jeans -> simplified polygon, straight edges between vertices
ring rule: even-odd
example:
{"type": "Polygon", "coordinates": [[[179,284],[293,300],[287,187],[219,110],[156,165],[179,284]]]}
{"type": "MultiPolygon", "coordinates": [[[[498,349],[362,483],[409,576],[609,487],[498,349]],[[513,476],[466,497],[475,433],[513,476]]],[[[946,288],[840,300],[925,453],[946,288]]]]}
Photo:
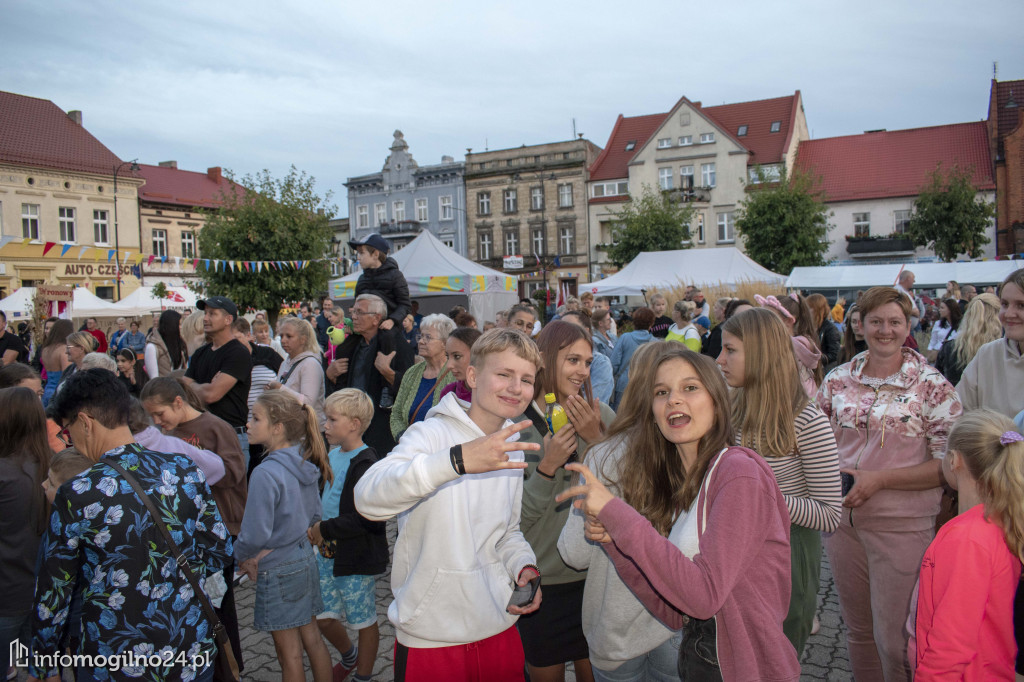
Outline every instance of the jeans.
{"type": "MultiPolygon", "coordinates": [[[[22,645],[30,646],[30,622],[31,610],[26,610],[22,615],[10,615],[0,616],[0,656],[7,660],[10,650],[10,646],[15,640],[19,640],[22,645]]],[[[3,669],[5,675],[9,666],[13,665],[15,661],[9,661],[3,669]]]]}
{"type": "Polygon", "coordinates": [[[681,639],[681,633],[675,633],[672,637],[650,652],[627,661],[614,670],[608,671],[593,667],[594,678],[599,682],[679,682],[677,669],[678,665],[678,651],[681,639]]]}
{"type": "Polygon", "coordinates": [[[238,433],[236,432],[237,437],[242,451],[245,463],[246,471],[249,471],[249,441],[247,432],[238,433]]]}

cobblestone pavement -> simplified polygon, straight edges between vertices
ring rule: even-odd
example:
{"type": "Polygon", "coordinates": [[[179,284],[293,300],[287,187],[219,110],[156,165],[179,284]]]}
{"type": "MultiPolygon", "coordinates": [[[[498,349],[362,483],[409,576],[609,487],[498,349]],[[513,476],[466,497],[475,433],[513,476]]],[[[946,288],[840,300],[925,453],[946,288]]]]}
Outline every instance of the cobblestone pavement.
{"type": "MultiPolygon", "coordinates": [[[[846,645],[845,627],[840,618],[838,600],[827,559],[823,557],[819,604],[820,631],[809,639],[802,661],[802,680],[820,680],[839,681],[852,679],[846,645]]],[[[280,669],[270,634],[252,629],[255,586],[247,582],[235,589],[245,666],[244,679],[262,682],[280,681],[280,669]]],[[[395,641],[394,629],[387,618],[387,606],[392,600],[390,589],[390,573],[378,578],[377,587],[377,600],[381,637],[380,649],[374,671],[374,679],[380,682],[393,681],[393,660],[395,641]]],[[[393,545],[397,530],[394,522],[388,522],[389,541],[393,545]]],[[[335,662],[341,655],[328,645],[335,662]]],[[[569,682],[576,682],[570,670],[566,677],[569,682]]],[[[307,680],[313,677],[307,671],[307,680]]]]}

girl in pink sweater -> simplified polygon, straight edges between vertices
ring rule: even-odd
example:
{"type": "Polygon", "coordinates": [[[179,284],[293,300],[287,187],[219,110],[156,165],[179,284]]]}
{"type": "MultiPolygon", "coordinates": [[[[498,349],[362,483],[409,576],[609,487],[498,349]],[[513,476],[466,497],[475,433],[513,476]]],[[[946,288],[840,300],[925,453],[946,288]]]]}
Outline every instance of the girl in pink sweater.
{"type": "Polygon", "coordinates": [[[944,525],[924,554],[921,566],[916,624],[916,680],[1014,681],[1014,664],[1017,651],[1013,623],[1013,597],[1021,576],[1021,559],[1024,554],[1024,440],[1009,418],[990,410],[978,410],[961,417],[951,432],[942,471],[950,485],[959,491],[959,516],[944,525]]]}
{"type": "Polygon", "coordinates": [[[655,341],[640,347],[632,363],[631,378],[609,437],[624,433],[632,445],[622,457],[616,484],[625,499],[618,499],[581,463],[566,466],[581,473],[585,483],[569,489],[556,499],[584,496],[574,504],[586,515],[585,530],[588,539],[601,543],[618,573],[642,603],[670,629],[683,629],[678,662],[679,678],[752,682],[756,680],[798,680],[800,669],[795,650],[781,629],[790,601],[789,512],[768,463],[753,451],[735,446],[726,384],[713,361],[676,343],[655,341]]]}

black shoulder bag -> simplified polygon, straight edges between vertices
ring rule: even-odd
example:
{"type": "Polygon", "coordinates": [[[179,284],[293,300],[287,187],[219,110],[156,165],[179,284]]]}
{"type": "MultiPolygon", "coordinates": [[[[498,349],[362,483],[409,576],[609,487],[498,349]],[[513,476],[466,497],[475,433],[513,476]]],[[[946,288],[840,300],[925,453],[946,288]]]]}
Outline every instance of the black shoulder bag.
{"type": "Polygon", "coordinates": [[[103,462],[115,469],[130,485],[143,502],[174,557],[178,567],[189,583],[195,596],[199,599],[203,610],[211,626],[217,647],[217,654],[214,662],[216,678],[240,681],[240,672],[227,633],[206,593],[201,589],[198,580],[187,559],[173,539],[151,499],[134,476],[113,459],[105,458],[103,462]]]}

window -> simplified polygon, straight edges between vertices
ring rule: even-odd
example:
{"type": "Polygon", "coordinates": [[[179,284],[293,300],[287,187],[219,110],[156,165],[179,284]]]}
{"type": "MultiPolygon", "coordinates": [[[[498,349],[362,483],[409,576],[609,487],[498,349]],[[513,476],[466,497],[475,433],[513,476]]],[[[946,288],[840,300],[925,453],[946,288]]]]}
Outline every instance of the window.
{"type": "Polygon", "coordinates": [[[29,238],[33,240],[39,240],[39,204],[26,204],[22,203],[22,220],[23,238],[29,238]]]}
{"type": "Polygon", "coordinates": [[[478,236],[478,258],[481,260],[487,260],[491,258],[492,248],[492,235],[488,232],[481,232],[478,236]]]}
{"type": "Polygon", "coordinates": [[[715,140],[715,136],[713,132],[711,133],[702,133],[700,137],[700,142],[703,144],[713,143],[715,140]]]}
{"type": "Polygon", "coordinates": [[[560,208],[571,208],[573,205],[573,201],[572,184],[560,184],[558,187],[558,204],[560,208]]]}
{"type": "Polygon", "coordinates": [[[480,192],[478,195],[478,213],[481,215],[491,215],[491,201],[490,192],[480,192]]]}
{"type": "Polygon", "coordinates": [[[366,205],[357,206],[357,228],[365,228],[369,227],[369,207],[366,205]]]}
{"type": "Polygon", "coordinates": [[[726,212],[717,214],[718,230],[718,243],[730,242],[734,241],[734,212],[726,212]]]}
{"type": "Polygon", "coordinates": [[[575,254],[574,235],[574,228],[570,227],[562,227],[560,230],[559,241],[560,239],[560,250],[561,254],[575,254]]]}
{"type": "Polygon", "coordinates": [[[512,231],[507,231],[504,236],[505,248],[504,255],[508,256],[511,255],[518,255],[519,249],[518,230],[514,230],[512,231]]]}
{"type": "Polygon", "coordinates": [[[376,203],[374,206],[374,226],[378,227],[387,221],[386,203],[376,203]]]}
{"type": "Polygon", "coordinates": [[[704,213],[700,213],[697,215],[696,228],[697,241],[702,244],[706,242],[705,229],[704,213]]]}
{"type": "Polygon", "coordinates": [[[182,257],[187,258],[196,258],[195,241],[195,233],[191,231],[183,231],[181,234],[181,249],[182,257]]]}
{"type": "Polygon", "coordinates": [[[545,245],[544,230],[542,229],[534,229],[532,233],[532,252],[538,256],[543,256],[545,251],[545,245]]]}
{"type": "Polygon", "coordinates": [[[599,183],[592,185],[592,197],[612,196],[623,195],[628,194],[628,181],[621,181],[619,182],[599,183]]]}
{"type": "Polygon", "coordinates": [[[742,136],[746,136],[748,131],[748,125],[740,125],[738,128],[737,132],[737,136],[742,137],[742,136]]]}
{"type": "Polygon", "coordinates": [[[515,213],[517,210],[517,189],[504,190],[504,213],[515,213]]]}
{"type": "Polygon", "coordinates": [[[339,263],[336,261],[331,261],[330,263],[331,277],[338,277],[340,268],[339,267],[339,263]]]}
{"type": "Polygon", "coordinates": [[[701,168],[702,170],[702,186],[712,188],[716,186],[716,174],[715,163],[710,163],[708,164],[702,164],[701,168]]]}
{"type": "Polygon", "coordinates": [[[679,137],[678,145],[682,146],[689,146],[693,144],[692,139],[692,135],[683,136],[679,137]]]}
{"type": "Polygon", "coordinates": [[[694,166],[690,165],[680,167],[681,188],[686,189],[692,189],[694,186],[694,166]]]}
{"type": "Polygon", "coordinates": [[[59,229],[60,237],[59,241],[62,243],[73,243],[76,241],[75,228],[75,209],[72,207],[59,207],[59,229]]]}
{"type": "Polygon", "coordinates": [[[429,222],[429,215],[428,200],[425,198],[418,198],[415,203],[416,217],[415,219],[420,222],[429,222]]]}
{"type": "Polygon", "coordinates": [[[761,184],[762,178],[766,182],[776,182],[780,180],[781,176],[781,166],[777,164],[749,168],[748,173],[748,180],[750,184],[761,184]]]}
{"type": "Polygon", "coordinates": [[[870,236],[870,213],[854,213],[853,215],[854,237],[866,237],[870,236]]]}
{"type": "Polygon", "coordinates": [[[167,257],[167,234],[166,230],[158,229],[153,229],[153,254],[157,257],[162,259],[167,257]]]}
{"type": "Polygon", "coordinates": [[[893,234],[905,234],[911,218],[911,210],[898,210],[894,212],[894,227],[893,234]]]}
{"type": "Polygon", "coordinates": [[[690,123],[690,114],[687,110],[683,112],[680,112],[679,119],[679,124],[682,126],[688,126],[690,123]]]}
{"type": "Polygon", "coordinates": [[[439,206],[440,220],[453,220],[453,214],[452,195],[439,196],[439,206]]]}
{"type": "Polygon", "coordinates": [[[406,219],[405,208],[405,204],[404,200],[393,201],[393,216],[395,221],[403,221],[406,219]]]}
{"type": "Polygon", "coordinates": [[[449,248],[455,250],[455,240],[452,238],[447,238],[441,240],[444,245],[449,248]]]}
{"type": "Polygon", "coordinates": [[[108,210],[93,210],[94,242],[97,244],[109,244],[108,229],[108,210]]]}
{"type": "Polygon", "coordinates": [[[669,168],[659,168],[659,186],[661,190],[671,190],[673,187],[673,170],[670,166],[669,168]]]}
{"type": "Polygon", "coordinates": [[[530,189],[531,205],[531,210],[537,211],[538,210],[543,210],[544,206],[544,193],[542,187],[534,187],[530,189]]]}
{"type": "Polygon", "coordinates": [[[628,141],[625,147],[625,151],[632,151],[634,150],[636,145],[636,141],[628,141]]]}
{"type": "Polygon", "coordinates": [[[775,133],[780,132],[781,128],[781,121],[772,121],[770,128],[770,132],[775,133]]]}
{"type": "Polygon", "coordinates": [[[657,146],[659,149],[670,148],[672,145],[672,138],[662,138],[657,140],[657,146]]]}
{"type": "Polygon", "coordinates": [[[95,289],[96,296],[104,300],[108,301],[113,302],[114,296],[114,286],[96,286],[95,289]]]}

